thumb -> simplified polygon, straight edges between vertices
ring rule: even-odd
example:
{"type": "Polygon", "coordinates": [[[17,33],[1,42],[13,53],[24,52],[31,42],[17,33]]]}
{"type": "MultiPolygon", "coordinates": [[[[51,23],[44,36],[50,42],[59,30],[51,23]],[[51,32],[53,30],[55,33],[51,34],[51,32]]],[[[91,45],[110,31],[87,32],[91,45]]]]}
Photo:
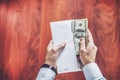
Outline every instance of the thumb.
{"type": "Polygon", "coordinates": [[[55,46],[54,50],[57,51],[65,47],[66,43],[64,42],[55,46]]]}
{"type": "Polygon", "coordinates": [[[86,52],[85,39],[84,38],[80,38],[80,52],[81,54],[86,52]]]}

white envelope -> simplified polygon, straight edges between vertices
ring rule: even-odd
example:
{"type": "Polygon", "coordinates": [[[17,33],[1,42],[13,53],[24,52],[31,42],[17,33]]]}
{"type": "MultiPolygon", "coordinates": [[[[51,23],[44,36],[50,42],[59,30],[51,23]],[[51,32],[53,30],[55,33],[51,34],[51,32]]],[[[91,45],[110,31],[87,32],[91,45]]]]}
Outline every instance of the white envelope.
{"type": "Polygon", "coordinates": [[[61,51],[59,52],[61,52],[56,64],[57,64],[58,73],[62,73],[71,72],[81,71],[80,65],[81,66],[78,62],[76,55],[75,50],[73,39],[73,35],[71,31],[71,21],[73,20],[64,20],[66,21],[62,21],[52,22],[50,23],[52,35],[53,43],[54,41],[54,46],[63,42],[66,42],[66,44],[65,48],[61,51]]]}

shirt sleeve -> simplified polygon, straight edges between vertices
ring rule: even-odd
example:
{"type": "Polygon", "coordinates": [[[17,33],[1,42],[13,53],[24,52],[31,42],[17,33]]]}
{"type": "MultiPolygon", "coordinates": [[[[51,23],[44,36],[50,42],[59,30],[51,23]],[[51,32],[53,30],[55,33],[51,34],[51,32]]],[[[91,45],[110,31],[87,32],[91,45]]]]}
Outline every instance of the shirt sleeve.
{"type": "Polygon", "coordinates": [[[85,76],[86,80],[106,80],[103,76],[97,64],[95,63],[90,63],[86,65],[83,67],[83,72],[85,76]]]}
{"type": "Polygon", "coordinates": [[[48,68],[41,68],[37,76],[36,80],[54,80],[56,75],[55,72],[48,68]]]}

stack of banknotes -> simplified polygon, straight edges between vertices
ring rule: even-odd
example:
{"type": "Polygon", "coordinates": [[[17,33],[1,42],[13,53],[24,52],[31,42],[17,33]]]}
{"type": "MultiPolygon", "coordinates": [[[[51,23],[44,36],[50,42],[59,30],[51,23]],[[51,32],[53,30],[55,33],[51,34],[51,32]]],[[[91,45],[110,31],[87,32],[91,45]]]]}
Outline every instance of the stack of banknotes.
{"type": "Polygon", "coordinates": [[[88,22],[87,18],[83,19],[77,19],[72,21],[71,24],[71,30],[73,34],[73,39],[75,47],[76,53],[78,56],[79,54],[80,40],[81,36],[82,37],[86,38],[84,39],[87,40],[86,37],[87,39],[87,34],[88,22]]]}

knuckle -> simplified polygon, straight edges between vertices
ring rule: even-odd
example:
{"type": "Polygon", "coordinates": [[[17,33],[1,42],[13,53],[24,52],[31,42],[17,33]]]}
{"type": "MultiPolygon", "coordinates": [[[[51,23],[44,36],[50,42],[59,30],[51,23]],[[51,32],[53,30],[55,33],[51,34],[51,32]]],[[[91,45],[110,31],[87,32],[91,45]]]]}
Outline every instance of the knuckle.
{"type": "Polygon", "coordinates": [[[55,49],[51,48],[52,49],[48,49],[47,52],[50,53],[54,53],[55,51],[55,49]]]}
{"type": "Polygon", "coordinates": [[[55,52],[56,52],[56,50],[54,48],[50,51],[55,52]]]}
{"type": "Polygon", "coordinates": [[[93,50],[97,50],[98,49],[97,46],[93,45],[92,48],[93,50]]]}
{"type": "Polygon", "coordinates": [[[84,49],[80,49],[80,53],[85,53],[87,51],[84,49]]]}
{"type": "Polygon", "coordinates": [[[95,46],[95,50],[98,50],[97,46],[95,46]]]}

